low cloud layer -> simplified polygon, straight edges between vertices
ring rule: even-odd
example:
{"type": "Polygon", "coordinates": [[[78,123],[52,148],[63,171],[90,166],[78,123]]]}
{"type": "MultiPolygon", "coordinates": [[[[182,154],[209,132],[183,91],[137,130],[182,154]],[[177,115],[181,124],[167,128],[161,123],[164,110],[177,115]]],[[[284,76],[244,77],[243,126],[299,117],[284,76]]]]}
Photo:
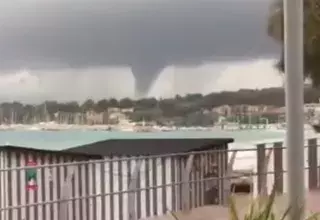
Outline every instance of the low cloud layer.
{"type": "MultiPolygon", "coordinates": [[[[45,71],[33,71],[23,70],[19,72],[0,75],[0,86],[1,90],[0,101],[6,101],[19,100],[30,103],[36,103],[45,99],[64,101],[68,101],[72,100],[83,101],[88,98],[98,99],[114,97],[118,98],[125,97],[133,97],[134,85],[134,79],[129,69],[127,68],[101,69],[97,68],[93,69],[82,70],[68,69],[56,71],[49,70],[45,71]],[[77,78],[73,78],[73,74],[77,74],[77,78]],[[93,73],[96,77],[91,77],[93,73]]],[[[163,97],[171,97],[177,94],[196,93],[208,93],[226,90],[235,91],[242,88],[259,89],[269,87],[282,86],[282,77],[274,67],[275,60],[253,60],[244,62],[221,62],[213,64],[202,65],[197,67],[177,67],[171,66],[164,69],[159,77],[153,84],[148,96],[163,97]]]]}

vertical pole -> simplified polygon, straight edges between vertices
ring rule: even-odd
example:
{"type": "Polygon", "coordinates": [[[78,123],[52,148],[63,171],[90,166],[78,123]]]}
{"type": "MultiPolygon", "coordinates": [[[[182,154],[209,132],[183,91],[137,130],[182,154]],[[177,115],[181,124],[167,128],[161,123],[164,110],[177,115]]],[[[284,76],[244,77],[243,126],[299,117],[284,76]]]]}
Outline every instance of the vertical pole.
{"type": "Polygon", "coordinates": [[[274,155],[273,165],[274,167],[274,185],[276,193],[278,193],[282,194],[283,192],[283,143],[281,142],[276,142],[278,143],[274,143],[274,151],[273,149],[274,155]]]}
{"type": "Polygon", "coordinates": [[[287,130],[286,134],[288,170],[288,188],[290,211],[290,220],[301,220],[303,216],[302,209],[305,197],[304,192],[305,189],[304,184],[304,137],[303,94],[303,14],[303,0],[284,0],[284,35],[285,57],[285,80],[286,116],[287,130]]]}
{"type": "Polygon", "coordinates": [[[267,188],[266,183],[267,185],[267,176],[265,167],[266,163],[266,153],[265,144],[258,144],[257,147],[257,166],[258,180],[257,184],[258,192],[259,195],[263,195],[263,193],[267,191],[266,188],[267,188]]]}
{"type": "Polygon", "coordinates": [[[318,186],[318,172],[317,174],[318,167],[318,163],[317,159],[318,155],[317,148],[317,140],[316,138],[314,139],[309,139],[308,142],[308,154],[307,158],[308,160],[308,164],[309,170],[308,168],[309,174],[308,172],[309,180],[309,190],[316,189],[318,186]]]}
{"type": "Polygon", "coordinates": [[[182,178],[183,182],[182,187],[182,207],[183,211],[188,211],[190,208],[190,183],[189,185],[190,177],[190,173],[192,168],[194,156],[194,154],[192,154],[188,156],[186,167],[184,168],[182,178]]]}
{"type": "Polygon", "coordinates": [[[69,201],[63,201],[70,199],[71,183],[74,173],[75,167],[68,167],[68,174],[61,188],[61,193],[60,197],[61,201],[59,203],[59,220],[67,220],[68,218],[68,214],[69,210],[68,209],[68,205],[69,201]]]}
{"type": "Polygon", "coordinates": [[[141,170],[140,169],[142,162],[142,161],[140,158],[136,163],[131,177],[129,187],[129,191],[135,191],[133,192],[129,192],[128,198],[129,216],[129,220],[137,220],[136,205],[135,200],[136,196],[137,188],[138,175],[141,170]]]}

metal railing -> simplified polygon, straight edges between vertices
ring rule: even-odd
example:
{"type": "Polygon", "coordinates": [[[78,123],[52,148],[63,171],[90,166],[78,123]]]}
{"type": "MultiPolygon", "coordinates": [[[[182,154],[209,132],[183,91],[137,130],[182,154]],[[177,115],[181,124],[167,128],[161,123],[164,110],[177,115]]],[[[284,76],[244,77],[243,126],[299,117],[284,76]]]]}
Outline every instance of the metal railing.
{"type": "MultiPolygon", "coordinates": [[[[151,156],[135,157],[108,158],[101,160],[79,160],[69,156],[33,155],[27,152],[23,153],[12,152],[2,156],[0,171],[0,220],[25,220],[29,219],[42,220],[131,220],[162,215],[172,211],[186,210],[206,205],[226,205],[227,199],[235,185],[244,181],[252,186],[251,190],[254,195],[267,194],[275,186],[278,193],[286,193],[286,149],[281,142],[269,144],[260,144],[252,148],[227,150],[216,150],[151,156]],[[240,167],[245,161],[249,166],[240,167]]],[[[305,183],[310,190],[320,187],[320,177],[318,144],[316,139],[310,139],[305,146],[306,159],[305,164],[305,183]]]]}

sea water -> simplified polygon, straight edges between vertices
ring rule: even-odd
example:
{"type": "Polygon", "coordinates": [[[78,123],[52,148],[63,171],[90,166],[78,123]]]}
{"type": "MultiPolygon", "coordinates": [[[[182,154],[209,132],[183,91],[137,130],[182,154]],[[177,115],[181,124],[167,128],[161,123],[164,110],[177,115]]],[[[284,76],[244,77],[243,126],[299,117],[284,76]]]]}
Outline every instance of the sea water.
{"type": "MultiPolygon", "coordinates": [[[[181,131],[159,132],[143,132],[139,133],[131,132],[105,131],[89,131],[73,130],[51,131],[29,131],[25,130],[15,131],[0,131],[0,146],[8,145],[32,148],[46,150],[61,150],[92,143],[99,141],[111,139],[130,139],[171,138],[234,138],[234,143],[229,144],[229,149],[249,148],[253,151],[247,151],[237,152],[234,167],[238,169],[250,169],[255,166],[256,162],[256,143],[269,143],[276,140],[284,141],[283,140],[285,134],[283,131],[267,130],[234,130],[232,131],[215,129],[210,131],[181,131]]],[[[228,154],[230,159],[232,152],[228,154]]]]}
{"type": "Polygon", "coordinates": [[[276,139],[280,139],[284,137],[284,132],[261,130],[249,130],[229,131],[218,130],[204,131],[181,131],[159,132],[147,132],[143,133],[127,132],[105,131],[88,131],[74,130],[52,131],[0,131],[0,146],[7,145],[11,145],[25,147],[48,150],[60,150],[104,140],[111,139],[133,139],[166,138],[233,138],[235,142],[232,146],[234,147],[238,145],[239,147],[257,141],[276,139]]]}

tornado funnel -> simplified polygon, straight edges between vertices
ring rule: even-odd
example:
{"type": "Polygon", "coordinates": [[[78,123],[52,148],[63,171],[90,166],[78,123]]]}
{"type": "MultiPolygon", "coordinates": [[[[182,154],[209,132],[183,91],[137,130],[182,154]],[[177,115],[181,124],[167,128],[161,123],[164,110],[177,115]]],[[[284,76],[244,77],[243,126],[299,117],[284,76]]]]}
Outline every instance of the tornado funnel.
{"type": "Polygon", "coordinates": [[[133,75],[134,75],[135,81],[135,98],[143,98],[147,96],[155,80],[157,79],[163,68],[163,66],[159,67],[153,66],[149,66],[138,65],[130,67],[133,75]]]}

